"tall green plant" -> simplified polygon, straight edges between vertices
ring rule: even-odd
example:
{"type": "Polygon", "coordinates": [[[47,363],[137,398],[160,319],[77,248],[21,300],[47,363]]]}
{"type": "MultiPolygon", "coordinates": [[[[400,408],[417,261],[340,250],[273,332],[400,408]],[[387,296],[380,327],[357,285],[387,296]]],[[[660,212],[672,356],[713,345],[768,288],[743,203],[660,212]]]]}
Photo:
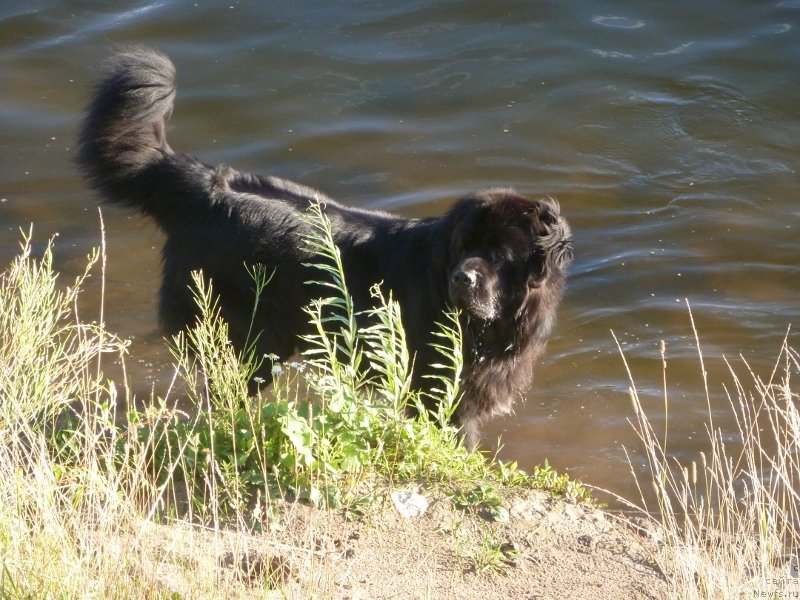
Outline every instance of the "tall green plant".
{"type": "MultiPolygon", "coordinates": [[[[455,432],[448,420],[457,396],[457,384],[452,381],[460,372],[460,334],[456,317],[450,317],[453,327],[441,327],[439,351],[443,356],[436,403],[444,407],[442,414],[409,419],[407,406],[421,406],[418,395],[411,390],[411,364],[399,305],[391,297],[385,298],[378,284],[372,288],[374,307],[358,312],[347,287],[340,253],[335,244],[330,223],[321,205],[312,203],[307,214],[308,232],[302,241],[316,259],[308,264],[311,284],[331,293],[306,307],[312,333],[305,336],[304,363],[280,364],[271,356],[273,385],[261,398],[248,395],[248,384],[257,379],[259,363],[252,344],[239,356],[228,342],[228,328],[221,318],[212,285],[198,273],[193,278],[198,315],[196,324],[172,342],[173,354],[186,379],[188,392],[195,405],[194,421],[159,421],[157,435],[149,424],[142,428],[139,436],[150,440],[163,477],[177,455],[183,456],[177,471],[187,481],[199,507],[207,505],[206,497],[222,498],[221,508],[238,509],[258,492],[269,495],[289,493],[319,503],[338,504],[359,481],[378,475],[388,477],[425,477],[427,466],[450,463],[446,456],[466,454],[457,444],[455,432]]],[[[270,293],[264,269],[254,269],[256,304],[261,293],[270,293]]],[[[437,465],[435,477],[442,478],[437,465]]]]}

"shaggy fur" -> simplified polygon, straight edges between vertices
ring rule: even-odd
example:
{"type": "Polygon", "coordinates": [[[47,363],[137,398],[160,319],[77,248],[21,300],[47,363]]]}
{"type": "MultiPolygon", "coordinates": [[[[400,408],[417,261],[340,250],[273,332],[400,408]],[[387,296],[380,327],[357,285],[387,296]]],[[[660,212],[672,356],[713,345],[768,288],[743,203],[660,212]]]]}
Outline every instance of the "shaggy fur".
{"type": "Polygon", "coordinates": [[[107,76],[100,83],[81,126],[79,163],[91,183],[107,202],[130,206],[150,216],[166,234],[159,313],[167,334],[191,325],[197,312],[189,287],[191,270],[200,270],[213,281],[233,344],[241,350],[249,333],[253,301],[253,282],[245,267],[259,262],[275,273],[257,309],[253,331],[258,333],[258,351],[287,358],[297,351],[309,324],[301,308],[323,292],[306,283],[310,272],[300,264],[314,259],[299,240],[308,227],[303,214],[312,199],[324,202],[343,261],[347,281],[357,308],[370,306],[369,286],[379,281],[400,302],[410,351],[415,357],[413,384],[421,390],[438,356],[431,346],[432,332],[448,305],[461,309],[464,329],[462,399],[453,417],[470,447],[477,442],[480,424],[490,416],[511,411],[513,401],[530,386],[533,365],[552,330],[572,253],[571,232],[554,199],[531,200],[508,188],[489,189],[461,199],[442,217],[412,219],[340,205],[313,189],[286,180],[242,173],[225,166],[212,167],[189,155],[174,153],[166,142],[165,125],[174,105],[175,67],[167,57],[151,49],[135,48],[112,58],[107,76]]]}

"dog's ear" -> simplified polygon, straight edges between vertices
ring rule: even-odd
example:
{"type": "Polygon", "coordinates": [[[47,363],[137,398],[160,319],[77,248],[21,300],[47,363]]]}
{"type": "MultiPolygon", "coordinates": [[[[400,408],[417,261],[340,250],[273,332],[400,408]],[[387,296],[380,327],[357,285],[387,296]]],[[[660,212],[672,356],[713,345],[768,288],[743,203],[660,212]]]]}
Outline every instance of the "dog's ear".
{"type": "Polygon", "coordinates": [[[565,220],[559,217],[554,224],[548,228],[549,232],[547,235],[539,237],[537,244],[546,255],[546,261],[548,269],[555,269],[559,271],[564,272],[573,260],[573,243],[570,229],[565,220]]]}
{"type": "Polygon", "coordinates": [[[544,228],[544,233],[539,235],[537,244],[546,257],[546,270],[555,269],[564,272],[573,259],[573,246],[571,230],[567,222],[560,215],[560,207],[558,201],[550,196],[538,199],[536,206],[536,214],[540,225],[544,228]]]}
{"type": "Polygon", "coordinates": [[[565,270],[573,260],[574,256],[573,245],[571,238],[562,241],[554,251],[554,261],[561,270],[565,270]]]}
{"type": "Polygon", "coordinates": [[[560,207],[558,201],[548,195],[547,197],[539,199],[537,204],[538,216],[542,223],[549,227],[553,227],[558,223],[560,214],[560,207]]]}

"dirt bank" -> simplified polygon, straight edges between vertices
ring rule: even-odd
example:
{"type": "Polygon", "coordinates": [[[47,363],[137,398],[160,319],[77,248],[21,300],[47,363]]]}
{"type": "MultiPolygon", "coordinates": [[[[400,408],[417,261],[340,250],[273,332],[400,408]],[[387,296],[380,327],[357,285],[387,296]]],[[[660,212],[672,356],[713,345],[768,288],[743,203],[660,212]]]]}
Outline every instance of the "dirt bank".
{"type": "Polygon", "coordinates": [[[202,594],[196,578],[182,578],[183,567],[194,573],[200,566],[215,574],[215,593],[225,589],[228,597],[252,595],[256,588],[275,598],[423,598],[452,599],[524,598],[528,599],[669,598],[666,582],[652,560],[656,545],[610,514],[591,507],[553,498],[540,490],[509,497],[493,518],[478,508],[460,509],[445,497],[426,497],[430,504],[422,516],[403,518],[387,495],[358,517],[339,511],[325,511],[298,504],[273,505],[270,530],[248,534],[193,529],[187,525],[153,527],[145,538],[158,546],[165,560],[152,568],[162,590],[192,598],[202,594]]]}

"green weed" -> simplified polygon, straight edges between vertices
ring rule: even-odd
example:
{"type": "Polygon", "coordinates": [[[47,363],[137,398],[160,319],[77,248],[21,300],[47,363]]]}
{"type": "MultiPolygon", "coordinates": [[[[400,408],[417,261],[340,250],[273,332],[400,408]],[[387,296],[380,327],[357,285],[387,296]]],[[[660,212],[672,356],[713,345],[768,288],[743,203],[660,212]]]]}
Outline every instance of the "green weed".
{"type": "MultiPolygon", "coordinates": [[[[488,472],[483,457],[469,453],[458,444],[456,431],[449,421],[458,400],[458,377],[461,367],[459,318],[449,314],[437,333],[441,361],[431,404],[439,407],[435,414],[424,410],[420,395],[410,389],[411,359],[406,346],[399,305],[376,285],[371,290],[376,307],[357,313],[346,284],[341,261],[327,218],[319,205],[311,205],[308,218],[312,233],[303,240],[318,260],[308,265],[311,282],[332,293],[314,301],[306,309],[314,333],[307,335],[303,363],[281,364],[272,359],[273,387],[260,397],[247,396],[248,383],[257,371],[258,361],[251,350],[239,357],[228,343],[227,327],[220,317],[212,286],[199,273],[193,277],[199,317],[196,325],[173,341],[173,354],[187,385],[195,417],[188,421],[174,418],[152,422],[133,414],[132,421],[139,423],[138,439],[151,441],[155,467],[162,477],[179,475],[199,511],[209,508],[212,496],[222,511],[240,512],[258,493],[265,497],[288,496],[334,507],[361,497],[367,488],[387,481],[456,482],[483,476],[488,472]],[[415,419],[409,417],[409,405],[421,414],[415,419]]],[[[270,293],[263,272],[254,271],[258,293],[270,293]]]]}

